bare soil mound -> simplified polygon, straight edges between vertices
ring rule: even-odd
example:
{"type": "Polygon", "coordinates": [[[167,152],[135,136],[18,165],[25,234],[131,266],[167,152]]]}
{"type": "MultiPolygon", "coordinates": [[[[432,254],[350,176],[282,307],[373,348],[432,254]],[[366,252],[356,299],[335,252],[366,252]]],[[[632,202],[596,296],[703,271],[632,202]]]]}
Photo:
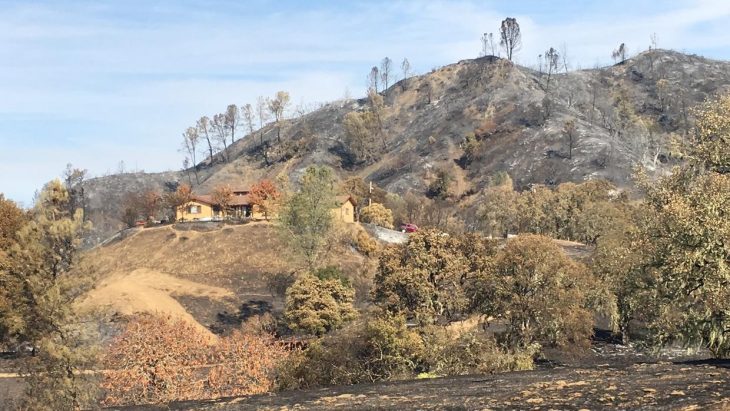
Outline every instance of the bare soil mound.
{"type": "Polygon", "coordinates": [[[205,333],[213,337],[209,330],[198,322],[174,297],[182,295],[188,295],[221,299],[234,296],[231,290],[182,279],[145,268],[140,268],[128,273],[116,273],[104,279],[95,289],[88,293],[80,304],[81,309],[100,308],[112,311],[119,314],[130,315],[143,312],[165,314],[188,321],[205,333]]]}

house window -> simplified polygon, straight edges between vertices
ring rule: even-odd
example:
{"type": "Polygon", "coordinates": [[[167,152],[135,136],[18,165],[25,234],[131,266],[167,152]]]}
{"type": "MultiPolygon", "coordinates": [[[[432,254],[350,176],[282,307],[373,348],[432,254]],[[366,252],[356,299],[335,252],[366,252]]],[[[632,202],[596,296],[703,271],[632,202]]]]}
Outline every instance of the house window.
{"type": "Polygon", "coordinates": [[[198,205],[191,205],[189,208],[188,213],[191,214],[200,214],[201,212],[201,207],[198,205]]]}

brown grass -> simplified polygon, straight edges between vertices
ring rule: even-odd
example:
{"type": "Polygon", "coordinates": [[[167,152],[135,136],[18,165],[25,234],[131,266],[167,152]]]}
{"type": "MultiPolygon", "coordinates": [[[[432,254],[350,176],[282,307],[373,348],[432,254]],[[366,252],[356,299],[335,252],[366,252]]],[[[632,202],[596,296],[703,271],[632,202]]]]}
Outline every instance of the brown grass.
{"type": "MultiPolygon", "coordinates": [[[[229,226],[206,232],[176,229],[173,225],[143,229],[118,242],[92,250],[84,257],[100,276],[97,285],[80,303],[83,309],[103,309],[122,314],[131,314],[141,312],[157,312],[166,313],[195,322],[196,326],[214,321],[217,313],[223,310],[234,312],[245,302],[273,298],[267,287],[267,279],[274,274],[301,271],[301,264],[291,257],[273,223],[258,222],[237,226],[229,226]]],[[[357,273],[365,259],[346,244],[338,244],[327,264],[337,265],[346,273],[357,273]]]]}

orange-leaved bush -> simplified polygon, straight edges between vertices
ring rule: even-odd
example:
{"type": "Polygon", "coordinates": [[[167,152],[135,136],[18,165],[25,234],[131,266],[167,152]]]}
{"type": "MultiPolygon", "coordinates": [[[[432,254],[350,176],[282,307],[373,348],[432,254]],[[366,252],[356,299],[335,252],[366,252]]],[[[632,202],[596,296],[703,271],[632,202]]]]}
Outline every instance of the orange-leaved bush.
{"type": "Polygon", "coordinates": [[[231,335],[215,340],[184,320],[152,315],[141,315],[131,319],[110,345],[103,358],[104,371],[102,385],[105,392],[104,403],[108,405],[123,405],[152,403],[246,395],[266,392],[272,389],[274,382],[274,372],[279,362],[286,358],[287,352],[271,336],[260,333],[248,333],[243,330],[235,331],[231,335]]]}

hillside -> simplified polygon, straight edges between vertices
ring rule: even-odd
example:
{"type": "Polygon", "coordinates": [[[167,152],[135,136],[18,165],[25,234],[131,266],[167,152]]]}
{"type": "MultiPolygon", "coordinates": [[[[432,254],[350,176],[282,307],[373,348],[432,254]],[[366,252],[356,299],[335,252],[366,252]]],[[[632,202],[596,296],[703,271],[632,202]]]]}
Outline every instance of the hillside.
{"type": "MultiPolygon", "coordinates": [[[[499,172],[508,172],[519,190],[533,184],[555,185],[562,182],[601,178],[628,187],[633,167],[639,164],[656,173],[665,172],[674,162],[669,149],[672,138],[681,138],[691,126],[691,107],[730,85],[730,63],[662,50],[652,50],[610,67],[548,74],[512,64],[495,56],[461,61],[397,83],[381,93],[385,102],[382,114],[383,145],[372,162],[354,162],[350,148],[345,144],[343,122],[346,113],[366,110],[366,100],[343,100],[328,104],[315,111],[283,122],[279,143],[275,125],[271,124],[231,145],[228,150],[197,166],[201,183],[195,190],[205,192],[222,183],[250,184],[264,177],[287,175],[293,182],[305,166],[324,163],[334,168],[341,177],[357,176],[401,195],[409,191],[423,195],[438,170],[445,170],[454,178],[452,197],[467,207],[477,201],[482,190],[490,184],[490,177],[499,172]],[[469,159],[464,156],[464,137],[472,132],[476,137],[469,159]],[[575,141],[571,145],[563,128],[568,119],[575,122],[575,141]]],[[[152,189],[165,190],[190,177],[183,172],[156,174],[124,174],[89,180],[85,185],[89,201],[88,213],[95,224],[97,241],[119,228],[119,200],[128,191],[152,189]]]]}
{"type": "MultiPolygon", "coordinates": [[[[250,314],[249,310],[272,311],[282,310],[283,296],[271,290],[272,278],[279,276],[285,278],[301,269],[296,261],[282,254],[281,250],[286,249],[272,224],[262,222],[231,226],[225,226],[212,223],[197,225],[184,225],[128,230],[123,237],[87,252],[83,257],[98,277],[96,287],[80,300],[80,308],[97,310],[101,309],[111,315],[125,315],[141,312],[158,312],[184,318],[202,329],[222,331],[231,326],[236,326],[250,314]]],[[[328,262],[343,268],[345,272],[354,276],[363,265],[364,258],[343,244],[334,254],[338,257],[328,262]]]]}

